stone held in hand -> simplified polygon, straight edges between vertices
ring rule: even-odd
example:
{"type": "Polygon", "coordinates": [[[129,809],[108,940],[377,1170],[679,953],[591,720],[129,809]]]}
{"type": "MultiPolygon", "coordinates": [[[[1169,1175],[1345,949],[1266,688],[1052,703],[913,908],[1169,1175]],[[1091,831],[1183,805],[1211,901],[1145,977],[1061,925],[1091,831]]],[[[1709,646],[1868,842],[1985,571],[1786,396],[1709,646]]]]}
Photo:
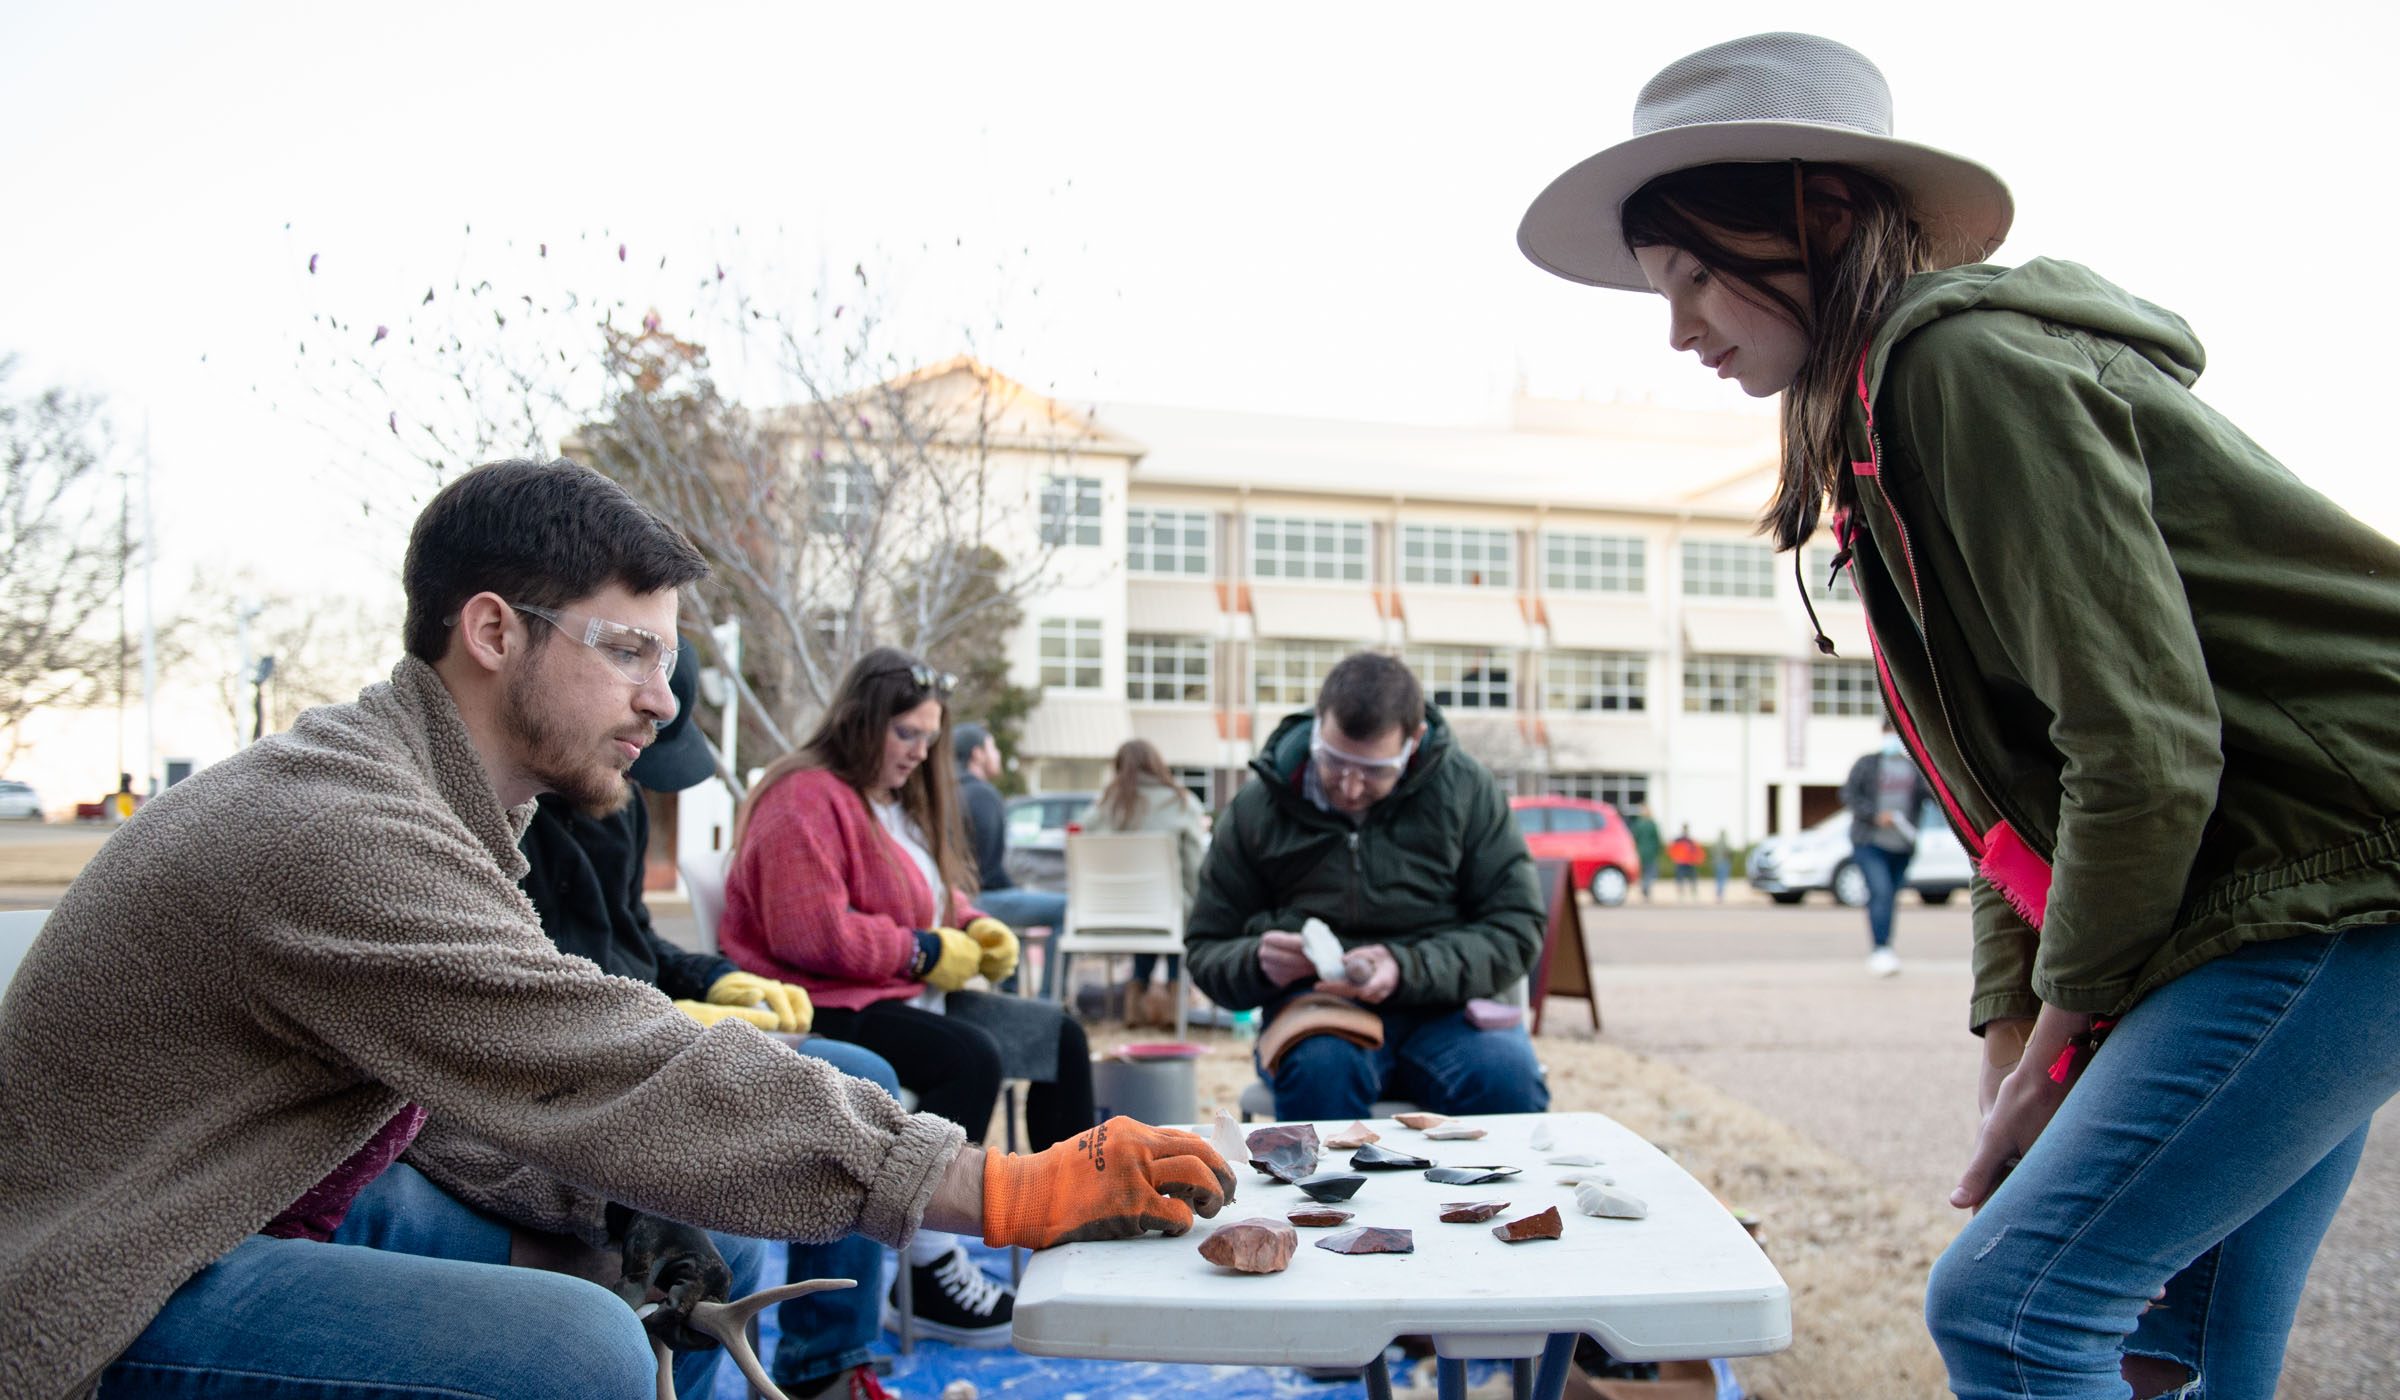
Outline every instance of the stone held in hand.
{"type": "Polygon", "coordinates": [[[1380,1135],[1362,1122],[1354,1121],[1351,1125],[1324,1139],[1324,1147],[1334,1150],[1351,1150],[1380,1140],[1380,1135]]]}
{"type": "Polygon", "coordinates": [[[1511,1202],[1503,1201],[1443,1203],[1440,1208],[1440,1220],[1449,1223],[1480,1223],[1489,1220],[1508,1207],[1511,1202]]]}
{"type": "Polygon", "coordinates": [[[1443,1166],[1431,1168],[1424,1173],[1427,1179],[1441,1184],[1471,1185],[1506,1179],[1520,1173],[1520,1168],[1501,1165],[1473,1165],[1469,1166],[1443,1166]]]}
{"type": "Polygon", "coordinates": [[[1358,1148],[1349,1159],[1352,1171],[1393,1170],[1421,1170],[1436,1165],[1431,1159],[1402,1152],[1375,1144],[1366,1144],[1358,1148]]]}
{"type": "Polygon", "coordinates": [[[1200,1254],[1210,1262],[1245,1273],[1257,1274],[1276,1273],[1286,1269],[1297,1246],[1297,1234],[1290,1223],[1266,1218],[1251,1218],[1218,1227],[1198,1245],[1200,1254]]]}
{"type": "Polygon", "coordinates": [[[1325,1206],[1291,1210],[1286,1215],[1286,1219],[1295,1226],[1313,1228],[1329,1228],[1344,1224],[1354,1217],[1354,1212],[1325,1206]]]}
{"type": "Polygon", "coordinates": [[[1404,1126],[1420,1131],[1452,1121],[1448,1115],[1424,1112],[1409,1112],[1395,1115],[1394,1120],[1404,1126]]]}
{"type": "Polygon", "coordinates": [[[1486,1129],[1461,1123],[1444,1123],[1425,1129],[1424,1134],[1428,1139],[1445,1141],[1458,1140],[1479,1140],[1487,1135],[1486,1129]]]}
{"type": "Polygon", "coordinates": [[[1292,1183],[1313,1200],[1328,1203],[1346,1200],[1353,1196],[1366,1181],[1366,1176],[1353,1173],[1323,1173],[1298,1180],[1292,1183]]]}
{"type": "Polygon", "coordinates": [[[1316,1173],[1319,1154],[1319,1142],[1313,1124],[1268,1125],[1247,1134],[1245,1151],[1252,1166],[1263,1173],[1289,1183],[1316,1173]]]}
{"type": "Polygon", "coordinates": [[[1563,1235],[1563,1222],[1557,1208],[1552,1206],[1534,1215],[1493,1227],[1493,1235],[1511,1244],[1538,1240],[1557,1240],[1563,1235]]]}
{"type": "Polygon", "coordinates": [[[1407,1229],[1380,1227],[1357,1227],[1331,1236],[1320,1238],[1312,1243],[1319,1248],[1342,1254],[1413,1253],[1413,1232],[1407,1229]]]}
{"type": "Polygon", "coordinates": [[[1577,1208],[1585,1214],[1601,1217],[1638,1220],[1646,1218],[1648,1211],[1646,1202],[1628,1193],[1595,1183],[1588,1182],[1575,1188],[1577,1208]]]}
{"type": "Polygon", "coordinates": [[[1312,917],[1305,921],[1301,930],[1302,950],[1320,979],[1327,981],[1344,982],[1348,981],[1343,949],[1338,939],[1323,921],[1312,917]]]}

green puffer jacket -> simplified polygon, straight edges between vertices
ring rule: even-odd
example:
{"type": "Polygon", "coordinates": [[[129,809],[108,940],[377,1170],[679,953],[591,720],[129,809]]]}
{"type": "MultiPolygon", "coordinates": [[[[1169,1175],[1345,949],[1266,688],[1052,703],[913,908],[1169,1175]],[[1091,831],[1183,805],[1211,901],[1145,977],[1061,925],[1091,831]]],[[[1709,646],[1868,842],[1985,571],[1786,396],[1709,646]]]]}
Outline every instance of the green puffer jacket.
{"type": "Polygon", "coordinates": [[[1853,491],[1839,520],[1902,728],[1984,876],[1976,881],[1973,1025],[2050,1006],[2113,1016],[2180,974],[2250,942],[2400,920],[2400,548],[2309,487],[2191,393],[2204,353],[2185,323],[2075,265],[2038,259],[2021,267],[1970,266],[1913,278],[1862,362],[1849,416],[1853,491]]]}
{"type": "Polygon", "coordinates": [[[1358,824],[1313,805],[1300,789],[1314,727],[1307,713],[1290,716],[1270,736],[1251,766],[1257,779],[1242,788],[1218,825],[1186,926],[1186,959],[1193,980],[1213,1002],[1232,1009],[1256,1008],[1279,994],[1259,970],[1256,954],[1260,935],[1269,930],[1297,931],[1310,915],[1322,919],[1348,947],[1380,942],[1399,963],[1399,983],[1388,1006],[1458,1006],[1470,998],[1494,996],[1531,971],[1542,948],[1546,916],[1530,855],[1497,781],[1477,761],[1457,749],[1439,710],[1427,705],[1427,731],[1405,776],[1358,824]]]}

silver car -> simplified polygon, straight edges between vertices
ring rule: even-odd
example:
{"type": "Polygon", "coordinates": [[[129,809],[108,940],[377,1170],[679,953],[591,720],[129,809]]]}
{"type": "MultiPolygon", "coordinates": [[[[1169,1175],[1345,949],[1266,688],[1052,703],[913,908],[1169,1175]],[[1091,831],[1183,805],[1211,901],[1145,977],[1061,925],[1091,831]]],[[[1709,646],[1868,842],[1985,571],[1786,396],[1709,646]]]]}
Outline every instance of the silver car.
{"type": "Polygon", "coordinates": [[[1086,791],[1035,794],[1010,798],[1005,802],[1005,869],[1021,887],[1062,892],[1065,887],[1064,846],[1067,824],[1094,801],[1096,794],[1086,791]]]}
{"type": "Polygon", "coordinates": [[[0,819],[19,819],[39,821],[44,815],[37,791],[28,784],[14,780],[0,779],[0,819]]]}
{"type": "MultiPolygon", "coordinates": [[[[1767,837],[1754,848],[1747,865],[1750,884],[1781,903],[1800,903],[1811,890],[1828,890],[1840,904],[1859,908],[1868,901],[1868,881],[1852,857],[1851,816],[1845,808],[1796,834],[1767,837]]],[[[1915,852],[1908,870],[1907,883],[1927,904],[1944,904],[1968,884],[1973,872],[1967,854],[1937,807],[1929,803],[1921,815],[1915,852]]]]}

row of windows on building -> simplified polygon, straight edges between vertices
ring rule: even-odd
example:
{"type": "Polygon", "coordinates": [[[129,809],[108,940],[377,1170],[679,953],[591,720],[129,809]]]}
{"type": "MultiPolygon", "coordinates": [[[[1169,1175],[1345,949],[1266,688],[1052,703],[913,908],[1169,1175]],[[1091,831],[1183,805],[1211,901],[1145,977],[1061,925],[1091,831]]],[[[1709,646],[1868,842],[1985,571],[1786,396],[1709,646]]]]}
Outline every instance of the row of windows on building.
{"type": "MultiPolygon", "coordinates": [[[[1369,528],[1364,521],[1256,513],[1247,517],[1249,578],[1360,583],[1370,582],[1369,528]]],[[[1402,585],[1510,589],[1520,586],[1514,530],[1408,523],[1399,530],[1399,581],[1402,585]]],[[[1637,535],[1545,531],[1538,539],[1541,585],[1546,592],[1641,593],[1648,591],[1647,540],[1637,535]]],[[[1139,577],[1210,578],[1215,515],[1207,511],[1134,507],[1127,510],[1126,568],[1139,577]]],[[[1709,540],[1681,542],[1681,589],[1688,597],[1769,598],[1775,596],[1775,558],[1770,546],[1753,542],[1709,540]]],[[[1088,477],[1047,477],[1039,492],[1040,538],[1048,546],[1097,549],[1103,545],[1103,481],[1088,477]]],[[[828,466],[812,479],[812,521],[819,532],[842,534],[864,529],[874,510],[875,486],[867,468],[828,466]]],[[[1810,550],[1807,587],[1818,598],[1852,597],[1848,578],[1831,578],[1832,549],[1810,550]]]]}
{"type": "MultiPolygon", "coordinates": [[[[1364,583],[1370,581],[1368,526],[1362,521],[1258,514],[1245,517],[1249,541],[1248,577],[1263,579],[1364,583]]],[[[1518,588],[1517,535],[1512,530],[1409,524],[1399,528],[1399,582],[1406,586],[1518,588]]],[[[1648,540],[1638,535],[1544,531],[1538,538],[1541,585],[1546,592],[1642,593],[1648,591],[1648,540]]],[[[1197,510],[1130,508],[1127,512],[1126,570],[1137,577],[1211,577],[1213,514],[1197,510]]],[[[1762,543],[1710,540],[1681,542],[1681,592],[1690,597],[1771,598],[1776,595],[1774,550],[1762,543]]],[[[1046,543],[1099,546],[1097,481],[1052,495],[1061,513],[1044,517],[1046,543]]],[[[1817,598],[1853,598],[1848,576],[1832,577],[1833,549],[1818,547],[1808,552],[1808,590],[1817,598]]]]}
{"type": "MultiPolygon", "coordinates": [[[[1649,710],[1652,657],[1641,653],[1552,651],[1539,658],[1541,709],[1554,713],[1637,713],[1649,710]]],[[[1515,653],[1487,648],[1422,646],[1401,652],[1433,701],[1449,709],[1509,711],[1517,708],[1515,653]]],[[[1214,704],[1212,642],[1202,637],[1131,634],[1125,644],[1126,699],[1137,704],[1214,704]]],[[[1683,659],[1682,709],[1694,713],[1775,713],[1780,701],[1780,663],[1774,657],[1698,654],[1683,659]]],[[[1357,648],[1337,642],[1265,641],[1252,645],[1249,704],[1264,707],[1310,704],[1334,664],[1357,648]]],[[[1047,619],[1039,627],[1039,679],[1045,690],[1088,691],[1102,690],[1101,623],[1091,619],[1047,619]]],[[[1869,716],[1880,712],[1872,662],[1819,659],[1809,664],[1811,714],[1826,716],[1869,716]]]]}

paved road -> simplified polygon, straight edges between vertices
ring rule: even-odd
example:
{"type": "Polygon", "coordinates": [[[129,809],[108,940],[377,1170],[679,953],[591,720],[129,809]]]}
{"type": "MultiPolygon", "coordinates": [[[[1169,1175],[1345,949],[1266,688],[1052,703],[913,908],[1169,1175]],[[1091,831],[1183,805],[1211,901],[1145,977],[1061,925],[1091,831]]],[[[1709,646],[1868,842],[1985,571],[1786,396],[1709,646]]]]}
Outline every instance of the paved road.
{"type": "MultiPolygon", "coordinates": [[[[1966,1032],[1968,925],[1963,903],[1936,909],[1903,902],[1895,942],[1905,960],[1902,975],[1886,981],[1865,974],[1863,915],[1815,902],[1791,908],[1739,900],[1723,906],[1658,904],[1583,910],[1609,1040],[1668,1062],[1766,1111],[1924,1200],[1942,1203],[1972,1139],[1978,1043],[1966,1032]]],[[[2348,1400],[2400,1392],[2400,1200],[2400,1104],[2379,1114],[2359,1175],[2320,1253],[2292,1337],[2281,1395],[2287,1400],[2348,1400]]]]}

